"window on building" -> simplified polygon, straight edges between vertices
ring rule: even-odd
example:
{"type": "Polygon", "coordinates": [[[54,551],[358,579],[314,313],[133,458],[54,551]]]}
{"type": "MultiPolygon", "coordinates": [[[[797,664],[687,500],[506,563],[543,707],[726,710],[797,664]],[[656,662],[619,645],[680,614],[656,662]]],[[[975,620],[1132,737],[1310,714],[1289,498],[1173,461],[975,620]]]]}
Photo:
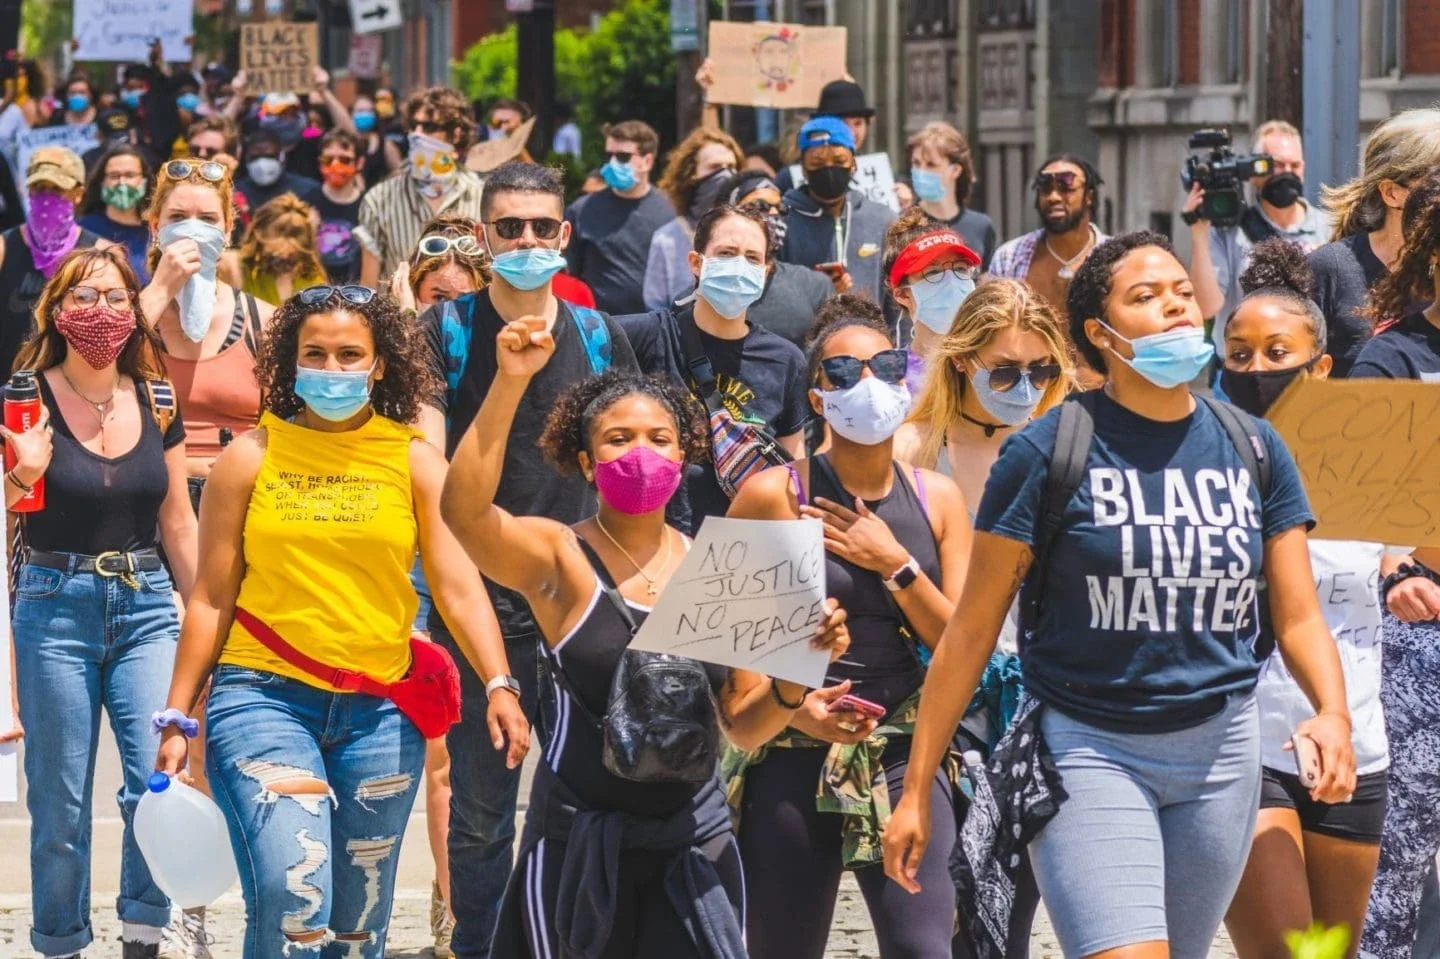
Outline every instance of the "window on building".
{"type": "Polygon", "coordinates": [[[906,30],[907,36],[919,37],[953,36],[955,32],[954,10],[951,0],[911,0],[907,7],[906,30]]]}
{"type": "Polygon", "coordinates": [[[1247,0],[1223,0],[1225,7],[1224,13],[1223,56],[1221,62],[1221,81],[1228,84],[1240,83],[1245,76],[1246,38],[1247,33],[1248,7],[1247,0]]]}
{"type": "Polygon", "coordinates": [[[1153,32],[1155,47],[1155,66],[1154,81],[1156,86],[1165,87],[1175,86],[1178,81],[1179,47],[1179,21],[1178,0],[1158,0],[1154,5],[1155,28],[1153,32]]]}
{"type": "Polygon", "coordinates": [[[828,13],[829,5],[826,0],[800,0],[797,19],[800,24],[807,25],[822,26],[829,24],[828,13]]]}
{"type": "Polygon", "coordinates": [[[1021,29],[1033,27],[1035,23],[1035,0],[982,0],[980,14],[980,27],[987,29],[1021,29]]]}

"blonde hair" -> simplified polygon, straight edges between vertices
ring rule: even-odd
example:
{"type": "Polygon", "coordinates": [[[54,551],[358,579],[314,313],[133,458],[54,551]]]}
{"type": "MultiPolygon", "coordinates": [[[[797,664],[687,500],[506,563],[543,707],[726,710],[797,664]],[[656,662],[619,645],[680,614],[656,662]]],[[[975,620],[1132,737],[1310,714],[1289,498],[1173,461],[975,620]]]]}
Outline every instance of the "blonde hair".
{"type": "MultiPolygon", "coordinates": [[[[420,252],[418,242],[412,259],[408,282],[412,293],[418,300],[420,288],[426,277],[453,263],[473,278],[477,290],[486,287],[491,279],[487,259],[483,253],[472,256],[461,254],[452,247],[443,254],[429,257],[420,252]]],[[[477,221],[454,213],[442,213],[433,218],[422,230],[421,240],[431,236],[441,236],[453,240],[465,236],[475,237],[477,221]]]]}
{"type": "Polygon", "coordinates": [[[302,277],[325,277],[325,272],[318,253],[315,225],[311,216],[311,207],[290,192],[278,196],[261,206],[255,213],[240,248],[241,263],[247,273],[293,274],[302,277]]]}
{"type": "Polygon", "coordinates": [[[734,167],[738,170],[744,163],[744,153],[737,141],[729,134],[716,128],[700,127],[693,131],[669,154],[664,171],[658,183],[659,190],[668,197],[677,212],[683,216],[688,208],[695,185],[698,152],[706,145],[717,144],[729,149],[734,159],[734,167]]]}
{"type": "Polygon", "coordinates": [[[1321,202],[1331,213],[1334,224],[1333,241],[1359,233],[1377,231],[1384,224],[1387,209],[1380,194],[1380,184],[1386,180],[1402,185],[1414,183],[1440,164],[1440,109],[1431,107],[1407,110],[1389,117],[1376,126],[1366,141],[1361,174],[1337,187],[1321,187],[1321,202]]]}
{"type": "Polygon", "coordinates": [[[1252,138],[1252,147],[1257,149],[1262,140],[1270,136],[1276,136],[1291,137],[1303,143],[1300,131],[1292,124],[1286,121],[1276,119],[1263,122],[1255,131],[1252,138]]]}
{"type": "Polygon", "coordinates": [[[1045,391],[1036,410],[1036,417],[1060,403],[1072,388],[1076,370],[1060,319],[1047,300],[1022,281],[1005,278],[990,278],[980,284],[965,300],[948,332],[930,358],[926,382],[906,422],[916,424],[921,434],[921,451],[917,462],[928,467],[937,462],[949,426],[961,418],[961,405],[968,380],[958,364],[972,359],[1002,331],[1012,329],[1040,336],[1062,373],[1045,391]]]}

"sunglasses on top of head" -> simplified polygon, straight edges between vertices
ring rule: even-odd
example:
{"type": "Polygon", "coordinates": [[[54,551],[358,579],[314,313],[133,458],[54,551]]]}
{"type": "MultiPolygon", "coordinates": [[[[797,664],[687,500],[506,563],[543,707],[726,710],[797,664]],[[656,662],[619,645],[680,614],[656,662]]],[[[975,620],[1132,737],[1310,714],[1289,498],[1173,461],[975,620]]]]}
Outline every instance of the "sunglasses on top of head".
{"type": "Polygon", "coordinates": [[[492,226],[499,237],[505,240],[518,240],[524,235],[526,224],[530,225],[537,239],[544,240],[552,240],[560,234],[562,225],[560,220],[547,217],[528,218],[516,217],[500,217],[487,223],[492,226]]]}
{"type": "Polygon", "coordinates": [[[333,286],[324,285],[307,288],[296,295],[304,307],[313,307],[326,303],[336,297],[347,303],[358,306],[370,303],[376,297],[376,292],[369,288],[356,285],[333,286]]]}
{"type": "Polygon", "coordinates": [[[185,160],[170,160],[162,166],[162,171],[169,179],[180,180],[188,179],[193,175],[198,175],[209,182],[216,183],[223,181],[228,174],[227,168],[223,165],[212,160],[200,160],[195,161],[185,160]]]}
{"type": "Polygon", "coordinates": [[[1061,376],[1061,366],[1057,363],[1050,362],[1035,364],[1025,367],[1015,364],[1003,364],[987,369],[990,375],[990,387],[998,392],[1005,392],[1014,388],[1023,377],[1028,380],[1032,388],[1041,391],[1046,389],[1061,376]]]}
{"type": "Polygon", "coordinates": [[[907,371],[908,358],[907,351],[902,349],[889,349],[878,352],[866,361],[850,355],[837,355],[823,359],[820,365],[826,377],[835,389],[848,389],[859,383],[864,369],[868,367],[876,378],[889,385],[898,385],[903,381],[907,371]]]}
{"type": "Polygon", "coordinates": [[[483,252],[479,241],[472,235],[464,235],[453,238],[441,235],[431,235],[421,238],[418,247],[418,253],[423,256],[430,257],[442,256],[452,249],[457,253],[464,256],[477,256],[483,252]]]}

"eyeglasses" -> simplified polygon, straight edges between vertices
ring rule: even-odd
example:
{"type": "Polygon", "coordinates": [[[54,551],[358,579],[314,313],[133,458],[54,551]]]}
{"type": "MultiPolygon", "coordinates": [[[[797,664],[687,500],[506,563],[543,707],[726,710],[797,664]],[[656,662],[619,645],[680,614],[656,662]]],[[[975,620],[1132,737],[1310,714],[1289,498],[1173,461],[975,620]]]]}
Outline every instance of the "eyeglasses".
{"type": "Polygon", "coordinates": [[[193,145],[188,145],[189,152],[195,157],[203,160],[207,160],[219,155],[225,151],[219,148],[202,147],[193,145]]]}
{"type": "Polygon", "coordinates": [[[69,291],[69,295],[79,307],[88,308],[97,305],[102,295],[109,306],[119,309],[129,309],[134,299],[134,294],[128,288],[112,288],[101,292],[91,286],[75,286],[69,291]]]}
{"type": "Polygon", "coordinates": [[[965,265],[957,264],[949,267],[939,267],[929,268],[920,274],[921,279],[926,283],[939,284],[949,277],[964,278],[974,278],[977,272],[975,268],[965,265]]]}
{"type": "Polygon", "coordinates": [[[313,307],[327,302],[337,297],[353,305],[360,306],[370,303],[376,297],[376,292],[369,288],[357,285],[333,286],[322,285],[308,288],[298,294],[299,302],[306,307],[313,307]]]}
{"type": "Polygon", "coordinates": [[[1071,171],[1058,172],[1038,174],[1032,184],[1034,190],[1038,195],[1043,196],[1057,190],[1063,195],[1071,194],[1084,186],[1081,176],[1071,171]]]}
{"type": "Polygon", "coordinates": [[[478,240],[472,235],[464,235],[453,238],[441,235],[431,235],[421,238],[418,247],[419,255],[430,257],[442,256],[453,249],[458,254],[469,257],[482,255],[483,249],[478,240]]]}
{"type": "Polygon", "coordinates": [[[223,181],[229,173],[225,166],[212,160],[197,163],[186,160],[170,160],[161,168],[163,173],[170,179],[179,180],[187,179],[196,174],[209,182],[216,183],[223,181]]]}
{"type": "Polygon", "coordinates": [[[990,385],[996,392],[1006,392],[1014,388],[1022,378],[1026,378],[1034,389],[1044,391],[1061,376],[1061,366],[1057,363],[1043,363],[1022,367],[1016,364],[998,365],[992,368],[986,368],[990,375],[990,385]]]}
{"type": "Polygon", "coordinates": [[[607,154],[609,159],[621,165],[626,165],[630,163],[635,154],[629,151],[608,152],[607,154]]]}
{"type": "Polygon", "coordinates": [[[560,234],[562,224],[560,220],[544,217],[537,218],[503,217],[489,222],[503,240],[517,240],[523,236],[527,223],[531,227],[536,238],[542,240],[552,240],[560,234]]]}
{"type": "Polygon", "coordinates": [[[850,355],[839,355],[826,358],[821,361],[821,370],[836,389],[849,389],[860,381],[863,370],[868,367],[875,377],[888,384],[897,385],[903,381],[907,371],[908,352],[899,348],[879,351],[866,361],[850,355]]]}

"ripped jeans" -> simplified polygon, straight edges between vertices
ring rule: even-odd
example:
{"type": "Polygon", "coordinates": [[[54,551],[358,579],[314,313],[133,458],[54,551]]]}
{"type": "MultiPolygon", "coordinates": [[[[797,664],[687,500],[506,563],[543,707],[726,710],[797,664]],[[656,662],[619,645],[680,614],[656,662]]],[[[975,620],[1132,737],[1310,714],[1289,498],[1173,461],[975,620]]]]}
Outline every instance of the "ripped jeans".
{"type": "Polygon", "coordinates": [[[332,693],[275,674],[223,664],[215,672],[207,709],[208,737],[206,764],[215,799],[227,818],[247,909],[243,959],[275,959],[280,956],[379,959],[384,953],[400,847],[423,770],[425,743],[417,728],[388,700],[357,694],[332,693]]]}

